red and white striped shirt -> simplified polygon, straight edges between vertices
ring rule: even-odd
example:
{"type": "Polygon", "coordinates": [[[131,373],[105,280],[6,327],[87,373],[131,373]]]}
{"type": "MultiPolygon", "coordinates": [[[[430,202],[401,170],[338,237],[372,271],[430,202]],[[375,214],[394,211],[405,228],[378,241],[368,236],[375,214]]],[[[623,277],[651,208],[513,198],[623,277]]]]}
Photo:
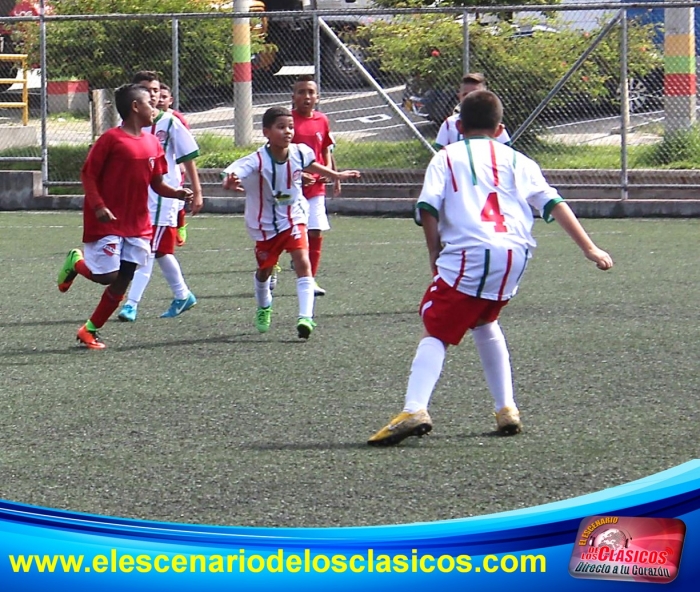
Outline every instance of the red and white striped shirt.
{"type": "Polygon", "coordinates": [[[516,294],[518,284],[536,244],[531,232],[534,221],[531,207],[539,211],[548,220],[551,208],[562,200],[557,191],[546,182],[538,165],[526,156],[491,138],[471,138],[449,145],[435,155],[427,168],[424,183],[417,207],[429,211],[438,218],[438,229],[443,247],[437,260],[438,274],[443,280],[463,293],[489,300],[507,300],[516,294]]]}
{"type": "Polygon", "coordinates": [[[254,152],[236,161],[223,171],[227,174],[234,173],[241,181],[246,194],[245,221],[249,234],[253,240],[262,241],[268,240],[296,224],[307,224],[308,216],[308,205],[302,191],[302,171],[315,161],[313,150],[304,144],[291,144],[286,162],[276,162],[266,145],[254,152]]]}

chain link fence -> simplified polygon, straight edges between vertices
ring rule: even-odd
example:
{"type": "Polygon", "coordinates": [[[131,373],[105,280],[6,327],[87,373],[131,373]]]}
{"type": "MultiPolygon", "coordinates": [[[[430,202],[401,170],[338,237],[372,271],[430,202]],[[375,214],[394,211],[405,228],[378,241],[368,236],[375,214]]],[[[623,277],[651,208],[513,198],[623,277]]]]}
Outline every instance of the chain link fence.
{"type": "MultiPolygon", "coordinates": [[[[155,2],[165,14],[80,15],[81,0],[59,3],[42,18],[36,14],[11,14],[7,0],[0,0],[0,53],[28,55],[29,123],[23,126],[21,109],[0,107],[0,157],[7,166],[23,166],[22,160],[44,161],[44,183],[54,192],[74,193],[80,166],[93,139],[115,119],[105,115],[110,90],[128,81],[137,70],[156,70],[172,90],[176,107],[185,114],[201,147],[200,168],[219,168],[263,142],[259,121],[267,108],[274,105],[290,106],[292,81],[300,74],[314,75],[320,87],[320,109],[328,115],[337,141],[336,155],[339,167],[381,172],[387,190],[414,181],[433,153],[432,145],[440,123],[455,111],[461,75],[480,71],[505,105],[505,123],[516,148],[538,160],[545,170],[562,170],[557,185],[617,188],[623,197],[630,186],[674,186],[673,177],[645,171],[700,168],[700,139],[695,122],[695,3],[645,3],[569,4],[558,6],[464,9],[380,10],[363,1],[352,5],[343,0],[328,1],[336,10],[325,10],[321,0],[310,11],[300,2],[247,0],[230,4],[192,0],[155,2]],[[234,62],[251,55],[253,135],[241,141],[234,126],[234,111],[245,99],[233,79],[234,62]],[[244,4],[250,9],[250,46],[235,38],[234,11],[244,4]],[[174,12],[181,5],[187,12],[174,12]]],[[[0,104],[17,103],[24,83],[20,63],[1,61],[0,104]]],[[[686,172],[682,185],[696,184],[686,172]]]]}

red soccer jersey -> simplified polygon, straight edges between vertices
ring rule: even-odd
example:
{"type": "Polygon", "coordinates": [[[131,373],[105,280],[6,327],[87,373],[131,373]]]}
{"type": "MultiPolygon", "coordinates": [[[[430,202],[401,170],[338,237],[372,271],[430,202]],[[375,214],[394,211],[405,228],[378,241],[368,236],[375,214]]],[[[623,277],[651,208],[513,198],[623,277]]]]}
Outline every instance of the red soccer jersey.
{"type": "Polygon", "coordinates": [[[162,147],[156,137],[147,133],[135,138],[118,127],[106,131],[93,145],[83,166],[81,176],[85,194],[83,213],[84,227],[83,242],[94,242],[105,236],[139,237],[151,239],[152,229],[148,206],[148,188],[153,177],[167,173],[167,164],[162,147]],[[106,206],[116,218],[114,222],[104,223],[97,220],[94,210],[106,206]]]}
{"type": "MultiPolygon", "coordinates": [[[[293,142],[306,145],[313,149],[315,156],[316,162],[323,165],[329,165],[325,162],[324,155],[324,151],[333,144],[328,120],[325,114],[314,111],[310,117],[305,117],[299,114],[296,110],[292,110],[294,126],[294,135],[293,142]]],[[[325,194],[325,184],[320,179],[320,175],[314,175],[317,180],[313,185],[305,185],[303,188],[303,193],[306,198],[315,197],[325,194]]]]}

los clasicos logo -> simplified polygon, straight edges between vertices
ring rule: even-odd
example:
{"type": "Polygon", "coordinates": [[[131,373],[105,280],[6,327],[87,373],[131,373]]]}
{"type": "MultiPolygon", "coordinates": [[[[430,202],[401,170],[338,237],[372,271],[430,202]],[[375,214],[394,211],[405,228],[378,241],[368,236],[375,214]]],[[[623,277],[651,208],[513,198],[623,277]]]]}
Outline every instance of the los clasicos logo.
{"type": "Polygon", "coordinates": [[[581,522],[569,565],[569,573],[575,578],[597,579],[653,583],[668,583],[674,580],[678,574],[686,528],[682,520],[671,518],[627,517],[610,515],[587,517],[581,522]]]}

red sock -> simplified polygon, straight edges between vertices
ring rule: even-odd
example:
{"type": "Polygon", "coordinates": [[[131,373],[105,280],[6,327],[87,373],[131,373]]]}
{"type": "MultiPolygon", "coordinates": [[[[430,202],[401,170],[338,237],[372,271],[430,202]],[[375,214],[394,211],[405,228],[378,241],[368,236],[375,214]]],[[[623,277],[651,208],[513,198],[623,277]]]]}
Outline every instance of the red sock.
{"type": "Polygon", "coordinates": [[[322,243],[323,239],[322,235],[317,237],[309,237],[309,257],[311,265],[312,276],[315,277],[319,266],[321,255],[322,243]]]}
{"type": "Polygon", "coordinates": [[[178,214],[177,227],[180,228],[184,226],[185,224],[185,210],[184,208],[180,210],[179,209],[178,214]]]}
{"type": "Polygon", "coordinates": [[[97,329],[101,328],[118,307],[124,296],[123,294],[119,295],[113,293],[109,285],[105,290],[98,305],[90,318],[90,320],[97,329]]]}
{"type": "Polygon", "coordinates": [[[91,281],[93,280],[92,273],[83,259],[81,259],[75,263],[75,271],[79,274],[91,281]]]}

